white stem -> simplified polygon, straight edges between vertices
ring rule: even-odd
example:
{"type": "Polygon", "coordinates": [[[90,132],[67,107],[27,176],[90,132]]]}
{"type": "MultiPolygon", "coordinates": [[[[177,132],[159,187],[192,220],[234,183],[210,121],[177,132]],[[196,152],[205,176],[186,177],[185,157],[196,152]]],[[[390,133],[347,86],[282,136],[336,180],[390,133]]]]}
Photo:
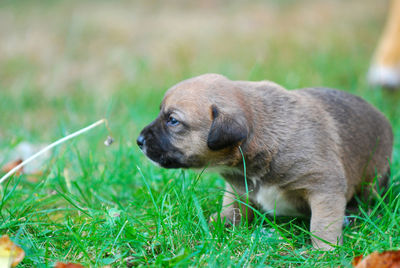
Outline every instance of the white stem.
{"type": "Polygon", "coordinates": [[[34,159],[39,156],[45,152],[58,145],[81,134],[101,124],[106,122],[106,119],[102,119],[82,129],[60,139],[47,146],[21,163],[12,169],[0,179],[0,184],[22,167],[30,162],[34,159]]]}

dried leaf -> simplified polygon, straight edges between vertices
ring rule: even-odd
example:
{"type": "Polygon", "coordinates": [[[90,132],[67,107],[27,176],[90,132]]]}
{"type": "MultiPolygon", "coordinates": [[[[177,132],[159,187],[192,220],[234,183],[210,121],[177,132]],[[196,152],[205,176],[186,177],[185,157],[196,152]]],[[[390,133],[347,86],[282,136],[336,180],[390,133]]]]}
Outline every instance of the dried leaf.
{"type": "Polygon", "coordinates": [[[86,268],[80,264],[68,263],[63,263],[60,262],[56,263],[56,264],[54,268],[86,268]]]}
{"type": "Polygon", "coordinates": [[[355,266],[359,264],[362,260],[363,259],[363,255],[361,255],[354,257],[354,258],[352,262],[352,265],[355,266]]]}
{"type": "MultiPolygon", "coordinates": [[[[12,160],[19,159],[23,161],[27,159],[33,155],[38,152],[46,146],[45,144],[34,144],[27,142],[21,142],[11,151],[9,155],[6,159],[12,160]]],[[[23,170],[24,174],[36,174],[41,171],[52,154],[49,152],[45,152],[44,154],[36,158],[29,163],[25,165],[23,170]]]]}
{"type": "Polygon", "coordinates": [[[385,251],[387,252],[377,253],[379,252],[374,252],[367,256],[366,258],[362,259],[363,257],[362,255],[354,258],[352,263],[355,268],[365,268],[369,267],[380,268],[400,268],[400,251],[385,251]]]}
{"type": "MultiPolygon", "coordinates": [[[[18,159],[7,163],[2,167],[2,171],[4,172],[8,172],[23,162],[23,160],[22,159],[18,159]]],[[[23,167],[21,167],[16,173],[16,175],[18,175],[23,172],[23,167]]]]}
{"type": "Polygon", "coordinates": [[[23,259],[25,255],[25,252],[20,247],[16,245],[11,241],[7,235],[3,235],[0,239],[0,267],[14,267],[20,263],[23,259]]]}

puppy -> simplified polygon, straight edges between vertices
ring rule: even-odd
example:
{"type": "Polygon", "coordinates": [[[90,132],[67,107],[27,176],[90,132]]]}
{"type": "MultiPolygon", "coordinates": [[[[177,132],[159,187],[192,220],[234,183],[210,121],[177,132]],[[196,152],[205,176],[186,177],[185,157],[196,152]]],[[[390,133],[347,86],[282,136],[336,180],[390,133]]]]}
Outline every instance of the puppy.
{"type": "Polygon", "coordinates": [[[237,201],[240,197],[245,203],[247,194],[252,205],[268,213],[276,215],[311,215],[311,229],[313,246],[323,249],[332,249],[334,245],[341,243],[342,224],[347,202],[356,194],[368,194],[371,183],[376,177],[381,187],[385,186],[390,169],[393,139],[392,127],[384,115],[360,98],[341,91],[321,88],[311,88],[288,91],[279,85],[269,82],[232,81],[218,74],[205,74],[179,83],[168,90],[162,102],[159,116],[143,130],[136,142],[149,159],[166,168],[192,168],[215,167],[227,181],[221,217],[232,224],[239,224],[243,215],[252,220],[253,212],[237,201]],[[245,161],[246,178],[244,172],[243,156],[245,161]]]}

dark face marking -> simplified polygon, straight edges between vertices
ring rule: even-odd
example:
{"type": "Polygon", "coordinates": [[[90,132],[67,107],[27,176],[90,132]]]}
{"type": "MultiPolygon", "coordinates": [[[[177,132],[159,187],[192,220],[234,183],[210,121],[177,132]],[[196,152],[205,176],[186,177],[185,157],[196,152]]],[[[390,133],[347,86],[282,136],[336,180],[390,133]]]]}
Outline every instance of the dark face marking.
{"type": "Polygon", "coordinates": [[[184,154],[177,148],[173,146],[172,141],[176,136],[184,133],[186,128],[185,125],[169,113],[161,113],[156,119],[142,130],[137,141],[139,146],[148,157],[165,168],[185,168],[189,166],[184,163],[184,154]]]}

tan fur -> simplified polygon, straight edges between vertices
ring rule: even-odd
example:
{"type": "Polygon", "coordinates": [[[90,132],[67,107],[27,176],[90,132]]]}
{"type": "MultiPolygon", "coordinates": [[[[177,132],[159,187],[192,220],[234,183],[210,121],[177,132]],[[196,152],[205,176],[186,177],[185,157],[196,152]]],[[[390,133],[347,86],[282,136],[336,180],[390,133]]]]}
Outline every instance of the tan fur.
{"type": "Polygon", "coordinates": [[[383,34],[379,44],[375,55],[375,59],[376,63],[381,65],[388,66],[396,67],[400,65],[400,0],[392,0],[391,3],[389,13],[383,34]]]}
{"type": "Polygon", "coordinates": [[[368,74],[370,83],[391,88],[400,88],[400,0],[391,0],[388,16],[383,33],[379,41],[379,43],[374,54],[373,61],[368,74]]]}
{"type": "MultiPolygon", "coordinates": [[[[210,167],[221,168],[220,172],[227,182],[221,217],[233,224],[239,223],[245,207],[235,202],[238,197],[245,201],[246,190],[240,146],[243,151],[246,163],[249,197],[252,205],[262,208],[274,206],[274,202],[283,202],[274,207],[282,209],[281,214],[290,213],[294,208],[298,213],[306,215],[311,212],[311,224],[312,240],[315,247],[327,249],[342,241],[341,232],[346,203],[356,194],[369,194],[368,186],[376,176],[384,187],[392,152],[393,136],[390,124],[382,114],[362,99],[340,91],[320,89],[304,89],[289,91],[278,85],[267,81],[263,82],[231,81],[221,75],[205,74],[182,82],[168,90],[163,101],[159,118],[169,110],[179,120],[186,123],[190,130],[181,135],[174,133],[169,138],[174,149],[184,152],[180,157],[181,163],[190,163],[189,167],[210,167]],[[226,120],[238,126],[246,133],[246,137],[231,146],[213,151],[207,144],[208,136],[215,120],[226,120]],[[219,112],[214,117],[211,107],[217,107],[219,112]],[[259,193],[270,193],[272,199],[259,193]]],[[[252,212],[247,212],[250,220],[253,216],[252,212]]]]}

